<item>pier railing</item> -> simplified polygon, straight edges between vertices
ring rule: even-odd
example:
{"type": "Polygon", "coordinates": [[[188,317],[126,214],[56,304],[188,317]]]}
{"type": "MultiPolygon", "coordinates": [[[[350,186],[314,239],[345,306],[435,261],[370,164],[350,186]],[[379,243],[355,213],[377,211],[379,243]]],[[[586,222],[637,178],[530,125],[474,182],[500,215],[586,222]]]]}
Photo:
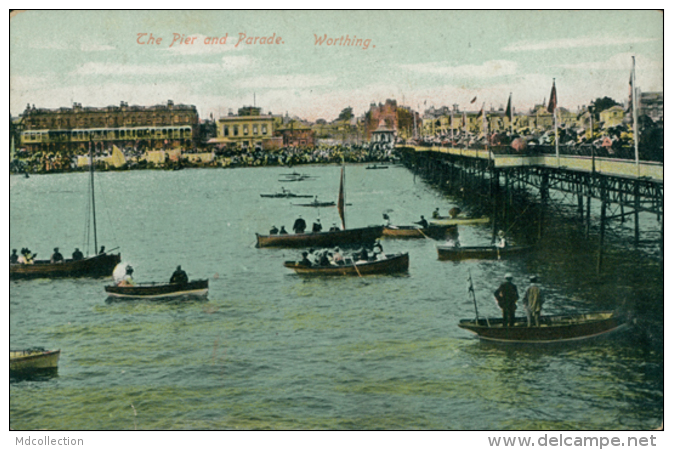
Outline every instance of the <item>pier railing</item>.
{"type": "MultiPolygon", "coordinates": [[[[489,151],[495,155],[508,155],[531,156],[556,155],[556,147],[553,145],[529,145],[524,149],[518,150],[508,145],[503,145],[485,146],[484,144],[464,145],[460,145],[433,143],[422,143],[417,146],[424,147],[453,148],[463,148],[467,150],[489,151]]],[[[599,147],[592,145],[559,145],[559,154],[567,156],[581,156],[601,158],[608,158],[622,160],[635,160],[635,148],[626,146],[618,147],[599,147]]],[[[663,147],[654,148],[641,146],[639,149],[639,160],[643,161],[658,162],[663,163],[663,147]]]]}

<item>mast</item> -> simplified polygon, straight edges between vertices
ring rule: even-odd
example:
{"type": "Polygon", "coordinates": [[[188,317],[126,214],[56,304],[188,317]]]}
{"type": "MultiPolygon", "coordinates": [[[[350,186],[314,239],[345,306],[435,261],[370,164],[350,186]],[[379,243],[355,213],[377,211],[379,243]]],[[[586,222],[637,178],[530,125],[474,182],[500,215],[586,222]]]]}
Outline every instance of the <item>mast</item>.
{"type": "Polygon", "coordinates": [[[93,219],[94,243],[94,255],[98,254],[97,236],[96,225],[95,199],[94,184],[94,169],[92,149],[92,143],[90,138],[89,146],[90,174],[91,196],[93,219]]]}
{"type": "Polygon", "coordinates": [[[345,177],[344,165],[342,165],[341,171],[340,186],[337,206],[339,214],[342,224],[342,229],[344,230],[346,229],[345,218],[345,195],[344,191],[345,177]]]}

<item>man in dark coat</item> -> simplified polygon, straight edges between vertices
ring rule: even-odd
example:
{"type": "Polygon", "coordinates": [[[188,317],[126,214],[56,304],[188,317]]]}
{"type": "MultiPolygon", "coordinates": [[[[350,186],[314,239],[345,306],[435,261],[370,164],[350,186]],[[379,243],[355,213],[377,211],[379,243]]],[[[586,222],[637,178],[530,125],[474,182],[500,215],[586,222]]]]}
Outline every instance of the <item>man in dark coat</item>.
{"type": "Polygon", "coordinates": [[[516,303],[519,298],[517,287],[512,282],[512,275],[508,272],[505,276],[505,280],[494,293],[495,298],[498,305],[503,310],[503,327],[514,326],[516,303]]]}
{"type": "Polygon", "coordinates": [[[307,225],[306,224],[305,220],[300,216],[296,220],[293,226],[293,230],[295,234],[299,234],[304,233],[305,230],[307,225]]]}
{"type": "Polygon", "coordinates": [[[64,259],[58,248],[54,248],[54,252],[51,257],[51,263],[61,263],[65,260],[64,259]]]}
{"type": "Polygon", "coordinates": [[[84,256],[82,252],[77,248],[75,248],[75,250],[72,255],[72,259],[76,261],[78,260],[82,260],[84,256]]]}
{"type": "Polygon", "coordinates": [[[188,277],[186,273],[181,268],[181,266],[177,266],[176,270],[175,271],[172,275],[170,279],[170,283],[172,283],[183,284],[188,283],[188,277]]]}

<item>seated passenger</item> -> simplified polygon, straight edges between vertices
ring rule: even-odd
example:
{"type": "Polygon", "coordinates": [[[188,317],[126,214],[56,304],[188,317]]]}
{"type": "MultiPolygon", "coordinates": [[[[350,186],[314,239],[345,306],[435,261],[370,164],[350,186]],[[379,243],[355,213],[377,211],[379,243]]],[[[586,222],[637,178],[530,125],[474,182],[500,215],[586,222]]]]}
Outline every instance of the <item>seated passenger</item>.
{"type": "Polygon", "coordinates": [[[75,248],[75,250],[72,255],[72,259],[75,261],[82,260],[84,256],[83,255],[81,251],[77,248],[75,248]]]}
{"type": "Polygon", "coordinates": [[[51,257],[51,260],[50,260],[52,264],[59,263],[63,263],[64,261],[64,259],[58,248],[54,248],[54,252],[51,257]]]}
{"type": "Polygon", "coordinates": [[[116,284],[119,286],[134,286],[135,284],[134,279],[133,281],[132,275],[134,270],[133,269],[130,265],[127,265],[126,268],[124,277],[116,284]]]}
{"type": "Polygon", "coordinates": [[[176,269],[172,275],[170,279],[170,283],[172,283],[183,284],[188,283],[188,277],[185,271],[182,270],[180,264],[176,269]]]}
{"type": "Polygon", "coordinates": [[[284,235],[288,234],[288,233],[285,228],[284,226],[281,226],[279,233],[279,234],[284,235]]]}
{"type": "Polygon", "coordinates": [[[17,253],[17,249],[12,249],[12,253],[10,256],[10,264],[17,264],[18,262],[19,257],[17,253]]]}
{"type": "Polygon", "coordinates": [[[279,232],[278,228],[274,225],[273,225],[270,230],[269,233],[271,235],[277,235],[279,232]]]}

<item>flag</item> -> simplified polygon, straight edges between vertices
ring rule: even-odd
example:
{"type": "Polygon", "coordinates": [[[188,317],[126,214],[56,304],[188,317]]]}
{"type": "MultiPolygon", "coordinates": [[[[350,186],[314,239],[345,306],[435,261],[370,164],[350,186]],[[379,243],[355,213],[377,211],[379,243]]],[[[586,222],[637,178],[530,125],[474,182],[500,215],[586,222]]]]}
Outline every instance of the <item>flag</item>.
{"type": "Polygon", "coordinates": [[[466,127],[466,114],[464,110],[462,118],[462,126],[465,127],[466,127]]]}
{"type": "Polygon", "coordinates": [[[476,102],[477,98],[477,96],[476,96],[469,102],[472,104],[476,102]]]}
{"type": "Polygon", "coordinates": [[[511,92],[510,94],[505,113],[506,117],[511,118],[512,109],[511,108],[511,92]]]}
{"type": "Polygon", "coordinates": [[[484,108],[483,105],[477,116],[477,119],[479,119],[483,118],[484,112],[484,108]]]}
{"type": "Polygon", "coordinates": [[[553,113],[557,106],[557,96],[555,84],[555,80],[554,80],[550,96],[550,98],[547,110],[549,111],[547,112],[553,113]]]}

